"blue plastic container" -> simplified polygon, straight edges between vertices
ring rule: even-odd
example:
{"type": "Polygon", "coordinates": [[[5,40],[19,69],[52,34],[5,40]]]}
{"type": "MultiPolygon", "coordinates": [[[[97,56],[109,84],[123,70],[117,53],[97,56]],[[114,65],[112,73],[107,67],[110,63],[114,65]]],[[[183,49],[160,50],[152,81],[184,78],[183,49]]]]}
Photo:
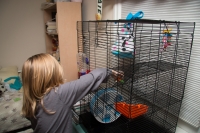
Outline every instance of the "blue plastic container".
{"type": "Polygon", "coordinates": [[[110,89],[99,90],[92,98],[90,104],[90,109],[92,114],[93,114],[97,121],[101,122],[102,123],[110,123],[116,120],[120,117],[121,114],[117,111],[116,111],[115,107],[115,103],[123,100],[123,97],[114,89],[108,88],[110,89]]]}

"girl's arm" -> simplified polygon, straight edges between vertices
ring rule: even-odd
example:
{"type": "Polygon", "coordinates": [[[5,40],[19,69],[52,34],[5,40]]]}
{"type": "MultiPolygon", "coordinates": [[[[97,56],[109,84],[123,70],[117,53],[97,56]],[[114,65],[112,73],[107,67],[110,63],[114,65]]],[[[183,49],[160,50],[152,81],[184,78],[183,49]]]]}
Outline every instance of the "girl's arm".
{"type": "Polygon", "coordinates": [[[66,83],[62,85],[58,88],[58,93],[60,96],[62,102],[63,100],[64,104],[71,106],[70,107],[74,105],[76,102],[80,100],[87,94],[91,91],[95,91],[104,80],[111,74],[116,75],[116,72],[112,70],[109,70],[105,68],[99,68],[90,72],[90,73],[80,77],[80,79],[70,82],[66,83]]]}

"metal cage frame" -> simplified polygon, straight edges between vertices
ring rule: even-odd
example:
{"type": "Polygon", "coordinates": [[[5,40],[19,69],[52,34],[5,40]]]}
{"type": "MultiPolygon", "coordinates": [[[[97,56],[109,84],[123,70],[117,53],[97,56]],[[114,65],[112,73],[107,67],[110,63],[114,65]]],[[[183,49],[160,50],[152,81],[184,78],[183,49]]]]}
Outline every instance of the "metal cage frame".
{"type": "Polygon", "coordinates": [[[86,96],[74,106],[73,110],[76,122],[81,123],[85,126],[88,132],[95,133],[122,133],[175,133],[181,105],[184,94],[185,87],[190,58],[194,35],[195,23],[193,22],[184,22],[157,20],[142,20],[114,20],[92,21],[83,21],[77,22],[78,52],[84,52],[89,59],[90,63],[87,67],[91,70],[100,67],[111,69],[124,72],[123,82],[117,81],[110,77],[107,82],[100,85],[97,91],[90,93],[86,96]],[[130,49],[124,45],[132,35],[133,37],[133,48],[128,52],[129,58],[123,50],[130,49]],[[116,45],[118,54],[113,54],[112,48],[116,45]],[[170,39],[168,35],[164,42],[163,39],[170,31],[170,39]],[[127,33],[123,32],[127,29],[131,31],[127,33]],[[129,38],[124,41],[127,36],[129,38]],[[119,116],[116,112],[121,114],[119,116]],[[112,89],[112,93],[109,89],[112,89]]]}

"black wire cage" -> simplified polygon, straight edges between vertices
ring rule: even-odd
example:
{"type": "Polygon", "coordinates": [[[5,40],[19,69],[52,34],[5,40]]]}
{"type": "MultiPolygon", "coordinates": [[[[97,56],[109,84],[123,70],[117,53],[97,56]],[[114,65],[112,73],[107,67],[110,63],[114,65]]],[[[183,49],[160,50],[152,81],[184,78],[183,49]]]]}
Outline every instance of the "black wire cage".
{"type": "Polygon", "coordinates": [[[75,121],[84,125],[88,132],[95,133],[175,133],[181,105],[184,94],[185,86],[189,64],[194,35],[195,23],[191,22],[176,22],[156,20],[134,20],[130,21],[124,20],[87,21],[77,22],[78,50],[79,53],[84,53],[89,61],[87,64],[87,69],[91,71],[96,68],[106,68],[124,72],[124,77],[120,77],[117,79],[110,77],[107,82],[100,85],[97,91],[91,92],[75,105],[73,109],[75,121]]]}

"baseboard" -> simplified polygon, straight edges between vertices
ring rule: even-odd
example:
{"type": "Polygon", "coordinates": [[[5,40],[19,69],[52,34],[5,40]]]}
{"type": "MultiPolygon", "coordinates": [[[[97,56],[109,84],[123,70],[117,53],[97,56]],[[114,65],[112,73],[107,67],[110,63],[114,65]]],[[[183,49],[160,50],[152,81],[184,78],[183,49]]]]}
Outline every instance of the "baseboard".
{"type": "Polygon", "coordinates": [[[196,133],[200,133],[200,132],[198,132],[199,128],[196,128],[193,126],[180,119],[179,118],[177,126],[182,129],[189,133],[196,133]]]}

